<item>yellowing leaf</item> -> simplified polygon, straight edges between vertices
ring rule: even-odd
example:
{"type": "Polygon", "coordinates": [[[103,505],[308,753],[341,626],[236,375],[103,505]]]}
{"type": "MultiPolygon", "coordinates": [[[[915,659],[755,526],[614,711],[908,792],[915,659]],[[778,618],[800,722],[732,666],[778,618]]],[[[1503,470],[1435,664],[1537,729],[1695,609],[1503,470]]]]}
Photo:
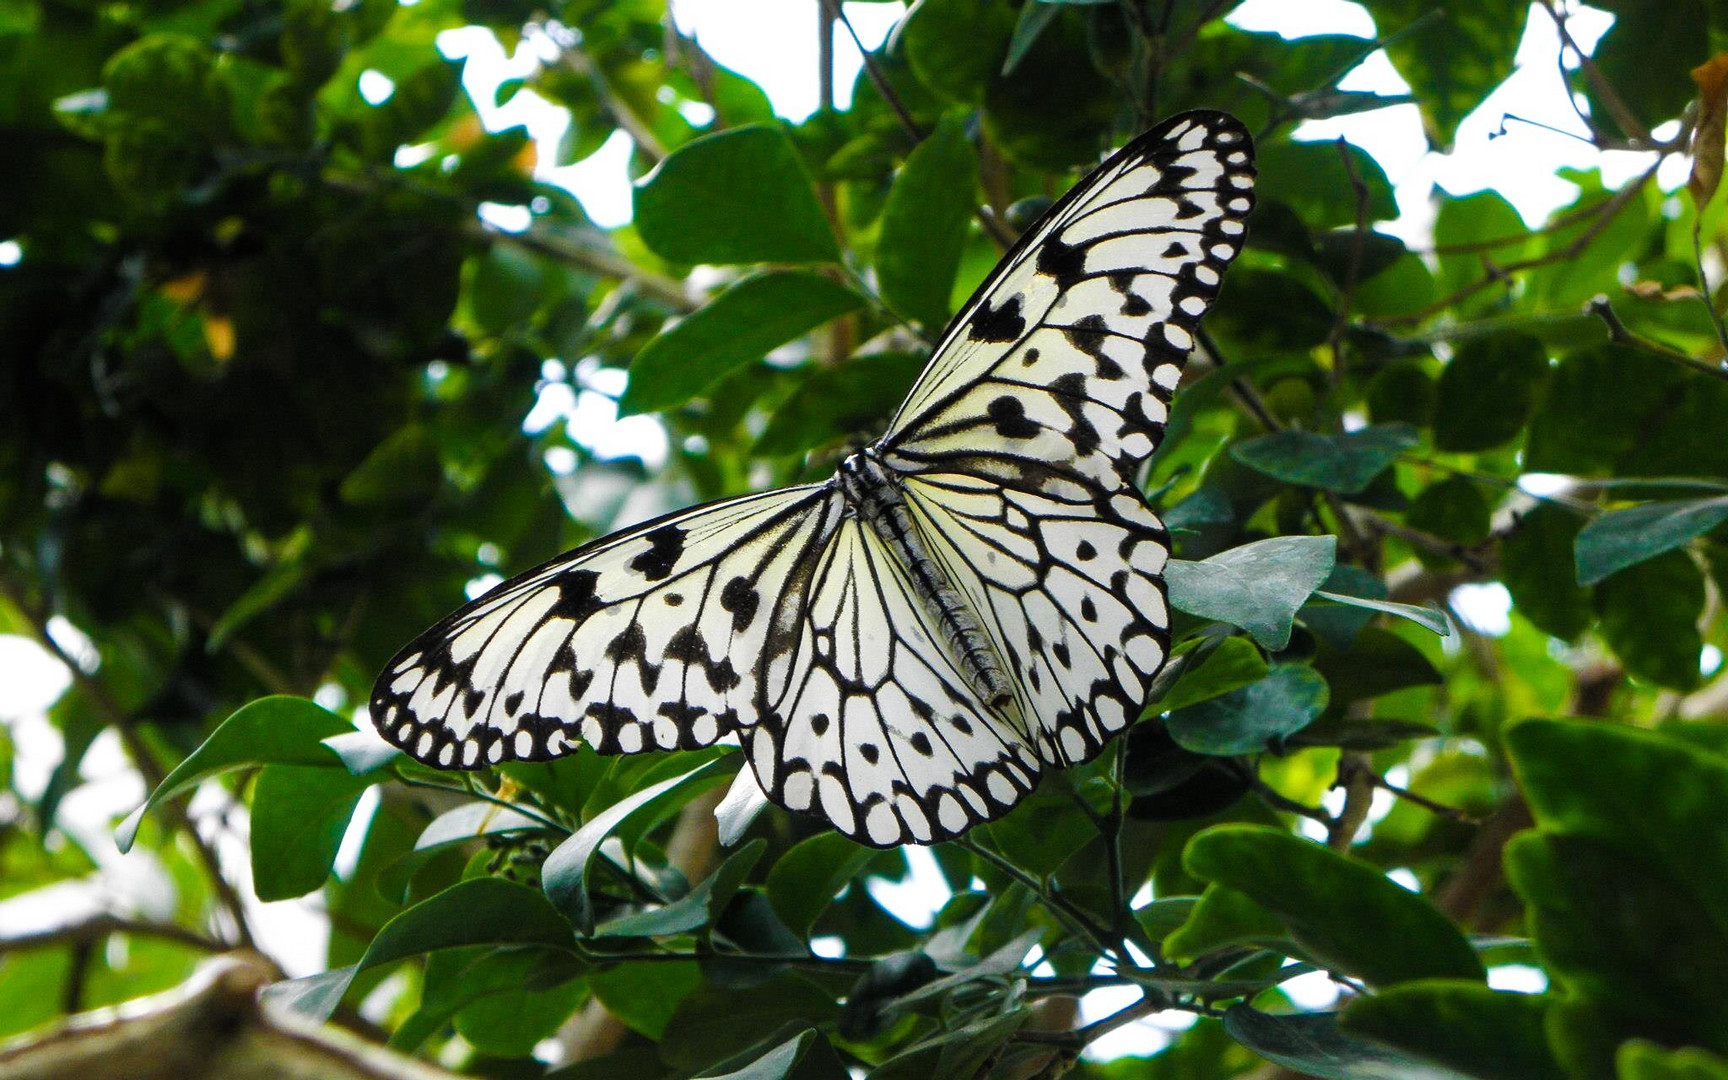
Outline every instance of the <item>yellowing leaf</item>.
{"type": "Polygon", "coordinates": [[[207,347],[215,361],[225,362],[233,356],[235,350],[236,338],[233,320],[225,316],[206,314],[203,320],[204,335],[207,347]]]}
{"type": "Polygon", "coordinates": [[[1699,90],[1699,112],[1692,139],[1693,169],[1687,185],[1700,209],[1712,197],[1720,183],[1724,166],[1725,139],[1728,135],[1728,51],[1717,54],[1704,64],[1692,69],[1691,75],[1699,90]]]}

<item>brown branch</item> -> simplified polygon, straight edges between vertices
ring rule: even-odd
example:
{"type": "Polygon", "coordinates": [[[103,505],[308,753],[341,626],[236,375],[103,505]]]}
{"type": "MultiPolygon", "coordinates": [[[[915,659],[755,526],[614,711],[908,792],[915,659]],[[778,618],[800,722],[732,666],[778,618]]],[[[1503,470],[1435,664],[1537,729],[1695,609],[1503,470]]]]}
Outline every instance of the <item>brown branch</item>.
{"type": "Polygon", "coordinates": [[[1341,786],[1345,792],[1345,804],[1328,830],[1327,847],[1339,851],[1348,851],[1356,835],[1366,821],[1371,808],[1375,779],[1368,755],[1361,751],[1345,751],[1340,758],[1335,786],[1341,786]]]}
{"type": "Polygon", "coordinates": [[[1728,368],[1710,364],[1631,331],[1618,317],[1606,295],[1599,294],[1586,304],[1585,311],[1600,318],[1607,326],[1610,341],[1656,356],[1697,372],[1728,381],[1728,368]]]}
{"type": "Polygon", "coordinates": [[[98,942],[114,934],[158,938],[213,953],[226,951],[230,946],[218,940],[174,924],[130,919],[108,914],[101,914],[76,923],[0,938],[0,954],[71,944],[98,942]]]}
{"type": "MultiPolygon", "coordinates": [[[[1554,24],[1562,42],[1561,56],[1567,47],[1573,51],[1591,88],[1617,124],[1637,148],[1648,148],[1655,143],[1651,134],[1620,96],[1589,54],[1579,47],[1570,34],[1565,15],[1554,6],[1553,0],[1538,0],[1554,24]]],[[[1598,140],[1599,147],[1606,142],[1590,118],[1580,113],[1580,117],[1598,140]]],[[[1564,87],[1567,99],[1572,100],[1571,87],[1564,87]]]]}

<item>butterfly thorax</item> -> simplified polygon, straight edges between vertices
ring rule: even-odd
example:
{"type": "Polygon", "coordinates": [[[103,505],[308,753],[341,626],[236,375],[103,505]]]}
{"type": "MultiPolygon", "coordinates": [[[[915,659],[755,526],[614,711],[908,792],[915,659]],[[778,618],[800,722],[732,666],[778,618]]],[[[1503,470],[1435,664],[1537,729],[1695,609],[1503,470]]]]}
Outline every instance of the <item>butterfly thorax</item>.
{"type": "Polygon", "coordinates": [[[913,520],[898,481],[872,446],[843,459],[836,474],[839,488],[858,517],[868,524],[894,552],[909,575],[914,590],[941,629],[949,654],[973,691],[984,701],[999,709],[1008,709],[1013,698],[1011,684],[996,648],[940,564],[930,554],[913,520]]]}

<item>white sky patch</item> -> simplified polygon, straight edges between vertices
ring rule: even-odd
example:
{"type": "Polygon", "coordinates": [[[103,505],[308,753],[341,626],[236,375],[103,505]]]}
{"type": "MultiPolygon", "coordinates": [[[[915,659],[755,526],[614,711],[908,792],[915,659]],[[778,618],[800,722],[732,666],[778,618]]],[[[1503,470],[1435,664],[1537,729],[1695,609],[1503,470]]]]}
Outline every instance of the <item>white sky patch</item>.
{"type": "Polygon", "coordinates": [[[23,247],[17,240],[10,240],[0,241],[0,267],[7,267],[14,266],[21,262],[24,254],[23,247]]]}
{"type": "Polygon", "coordinates": [[[1336,1003],[1339,996],[1339,986],[1323,971],[1313,971],[1292,978],[1280,984],[1280,988],[1299,1009],[1306,1011],[1319,1011],[1327,1009],[1336,1003]]]}
{"type": "Polygon", "coordinates": [[[1487,636],[1500,637],[1510,632],[1511,624],[1512,598],[1504,585],[1498,582],[1460,584],[1451,593],[1450,600],[1454,611],[1472,629],[1487,636]]]}
{"type": "Polygon", "coordinates": [[[1370,15],[1360,4],[1346,0],[1307,0],[1298,6],[1286,0],[1245,0],[1226,17],[1226,22],[1242,30],[1257,32],[1275,32],[1287,38],[1292,38],[1322,34],[1337,34],[1369,38],[1375,37],[1376,28],[1370,15]]]}
{"type": "Polygon", "coordinates": [[[1545,972],[1535,966],[1520,964],[1508,964],[1491,967],[1487,973],[1487,982],[1490,988],[1496,990],[1532,994],[1542,993],[1548,988],[1549,982],[1545,972]]]}
{"type": "Polygon", "coordinates": [[[374,69],[367,69],[360,74],[357,81],[357,88],[362,99],[372,106],[379,106],[386,102],[394,93],[395,83],[383,73],[374,69]]]}
{"type": "Polygon", "coordinates": [[[1724,655],[1721,649],[1715,645],[1706,643],[1703,647],[1700,654],[1700,674],[1706,677],[1713,675],[1720,667],[1724,659],[1724,655]]]}
{"type": "Polygon", "coordinates": [[[953,896],[931,852],[926,847],[910,845],[902,848],[910,871],[905,878],[897,882],[877,877],[866,878],[866,887],[872,899],[885,910],[909,926],[924,930],[933,925],[935,916],[953,896]]]}

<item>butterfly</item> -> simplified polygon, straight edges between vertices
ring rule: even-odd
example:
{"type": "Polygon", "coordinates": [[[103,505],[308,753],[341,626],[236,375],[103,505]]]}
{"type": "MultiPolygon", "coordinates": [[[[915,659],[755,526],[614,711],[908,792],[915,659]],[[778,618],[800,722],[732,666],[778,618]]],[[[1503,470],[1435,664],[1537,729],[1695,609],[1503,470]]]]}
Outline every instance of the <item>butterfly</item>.
{"type": "Polygon", "coordinates": [[[882,438],[842,460],[832,479],[698,505],[597,539],[496,587],[406,645],[379,676],[369,707],[383,738],[430,767],[468,769],[568,755],[585,743],[604,755],[701,747],[735,733],[764,793],[783,808],[821,815],[854,840],[876,847],[947,840],[1011,810],[1049,770],[1087,761],[1136,719],[1170,648],[1164,571],[1170,540],[1135,479],[1158,445],[1197,326],[1244,242],[1254,180],[1252,141],[1240,122],[1222,112],[1192,111],[1165,120],[1109,158],[1031,225],[950,324],[882,438]]]}

